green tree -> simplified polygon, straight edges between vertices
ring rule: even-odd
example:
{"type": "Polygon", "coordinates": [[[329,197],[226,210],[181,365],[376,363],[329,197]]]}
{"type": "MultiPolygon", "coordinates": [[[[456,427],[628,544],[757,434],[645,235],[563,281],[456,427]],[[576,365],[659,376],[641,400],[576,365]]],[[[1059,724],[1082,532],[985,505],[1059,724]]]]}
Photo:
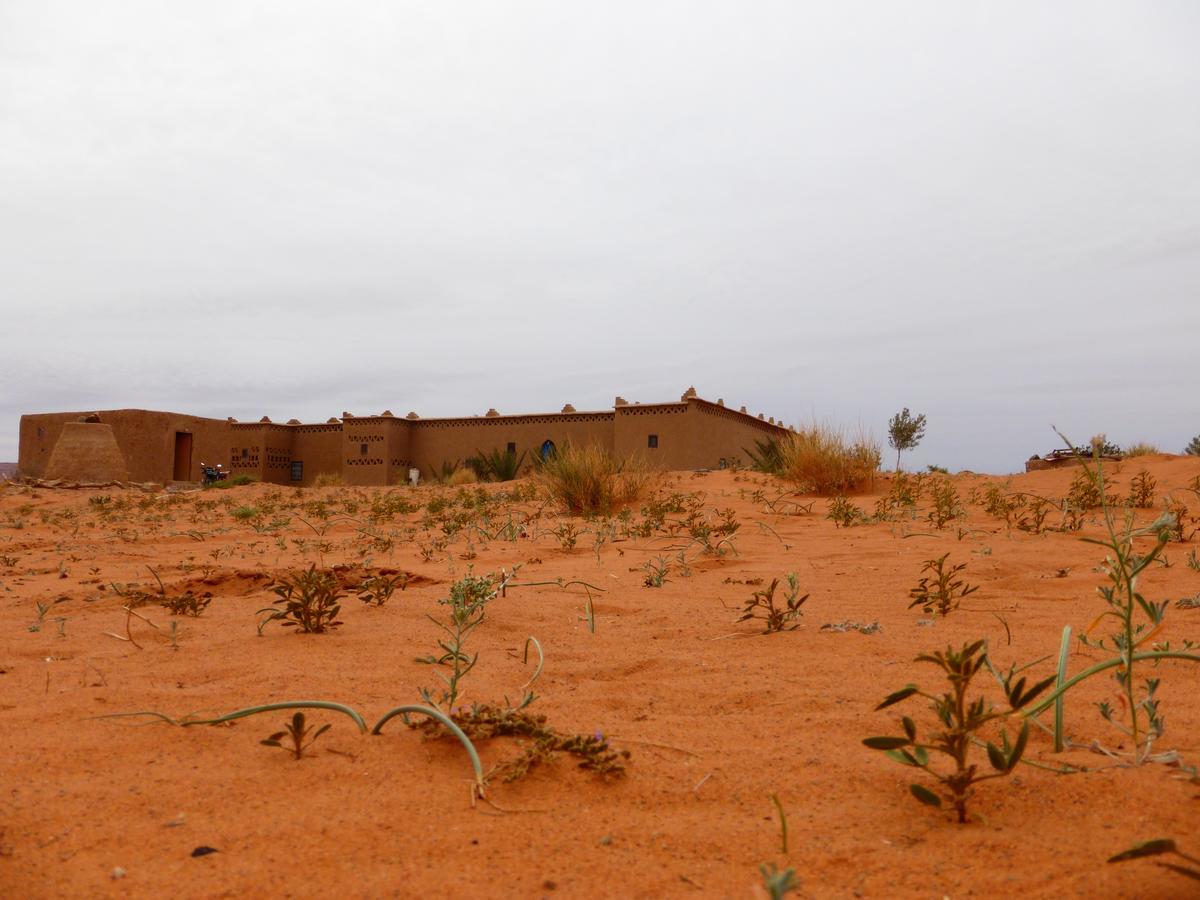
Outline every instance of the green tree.
{"type": "Polygon", "coordinates": [[[1190,455],[1200,456],[1200,435],[1196,435],[1184,449],[1184,453],[1190,455]]]}
{"type": "Polygon", "coordinates": [[[902,451],[915,449],[925,435],[926,417],[923,413],[914,417],[906,406],[902,411],[891,418],[889,422],[889,445],[897,450],[897,459],[896,470],[900,469],[900,455],[902,451]]]}

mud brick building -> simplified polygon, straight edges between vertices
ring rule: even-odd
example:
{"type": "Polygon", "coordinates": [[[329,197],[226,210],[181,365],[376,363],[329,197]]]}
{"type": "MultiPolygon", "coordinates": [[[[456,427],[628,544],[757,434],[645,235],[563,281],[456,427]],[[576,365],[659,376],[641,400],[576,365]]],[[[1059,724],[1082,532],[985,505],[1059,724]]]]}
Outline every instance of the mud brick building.
{"type": "Polygon", "coordinates": [[[747,459],[746,448],[754,448],[756,440],[783,436],[788,430],[774,420],[727,408],[722,401],[706,401],[690,388],[676,403],[629,403],[618,396],[612,409],[580,412],[568,404],[558,413],[502,415],[491,409],[484,416],[452,418],[397,417],[389,411],[369,416],[343,415],[323,423],[221,420],[175,413],[132,409],[103,411],[27,414],[20,422],[19,472],[22,476],[87,481],[128,480],[146,482],[199,481],[201,463],[226,466],[234,474],[249,474],[269,483],[306,485],[322,474],[339,474],[348,485],[387,485],[407,483],[411,469],[419,469],[424,479],[446,466],[496,449],[526,453],[526,463],[563,445],[597,444],[623,456],[640,454],[659,469],[715,468],[747,459]]]}

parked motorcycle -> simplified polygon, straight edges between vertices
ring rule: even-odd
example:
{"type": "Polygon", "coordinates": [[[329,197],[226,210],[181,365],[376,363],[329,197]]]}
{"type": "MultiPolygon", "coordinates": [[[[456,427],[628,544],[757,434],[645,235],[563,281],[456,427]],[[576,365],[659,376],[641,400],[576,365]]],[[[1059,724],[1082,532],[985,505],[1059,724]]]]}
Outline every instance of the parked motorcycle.
{"type": "Polygon", "coordinates": [[[214,484],[227,478],[229,474],[220,463],[213,467],[201,462],[202,478],[202,484],[207,485],[214,484]]]}

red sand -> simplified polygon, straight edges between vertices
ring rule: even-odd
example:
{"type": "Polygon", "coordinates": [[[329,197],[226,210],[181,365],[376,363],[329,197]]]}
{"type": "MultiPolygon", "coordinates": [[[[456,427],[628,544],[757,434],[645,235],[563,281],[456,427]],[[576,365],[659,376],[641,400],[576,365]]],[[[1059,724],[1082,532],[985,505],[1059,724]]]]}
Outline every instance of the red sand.
{"type": "MultiPolygon", "coordinates": [[[[294,492],[263,485],[156,499],[148,513],[135,509],[149,494],[109,490],[136,506],[105,524],[88,500],[99,492],[9,488],[0,491],[0,558],[0,678],[0,721],[7,765],[0,817],[0,893],[6,896],[534,896],[561,897],[765,896],[757,866],[768,861],[796,869],[802,896],[1003,896],[1178,897],[1196,893],[1196,885],[1145,860],[1107,866],[1104,859],[1140,840],[1169,836],[1200,855],[1200,787],[1168,764],[1119,767],[1085,748],[1054,756],[1049,736],[1035,731],[1027,758],[1095,768],[1069,777],[1022,765],[1011,778],[981,785],[965,827],[908,796],[913,773],[860,744],[865,736],[896,733],[901,711],[930,722],[919,701],[874,713],[878,700],[911,680],[940,690],[933,667],[912,662],[918,653],[985,636],[1000,666],[1055,654],[1063,625],[1083,630],[1101,610],[1101,550],[1072,534],[1011,532],[977,507],[936,535],[921,520],[835,530],[818,498],[812,515],[773,515],[749,496],[763,484],[773,498],[784,486],[762,475],[726,473],[672,475],[675,490],[703,493],[706,506],[735,509],[737,556],[689,554],[691,577],[672,572],[664,588],[643,587],[642,564],[688,541],[664,536],[605,544],[597,558],[589,532],[570,553],[560,548],[549,509],[537,540],[475,542],[472,562],[462,535],[430,563],[403,535],[422,518],[419,512],[376,526],[401,538],[372,562],[424,576],[381,608],[367,608],[350,595],[336,633],[301,636],[271,624],[257,637],[255,612],[270,603],[265,576],[298,568],[317,553],[291,543],[317,536],[295,517],[284,530],[286,552],[226,510],[294,492]],[[540,639],[547,657],[533,708],[563,732],[604,732],[633,754],[625,778],[604,782],[562,757],[516,784],[491,783],[488,804],[472,805],[468,761],[453,741],[427,742],[395,720],[380,737],[361,736],[346,717],[311,710],[310,720],[334,724],[303,761],[258,744],[289,715],[273,712],[220,727],[180,727],[96,716],[147,709],[183,717],[290,699],[340,700],[372,719],[437,683],[431,668],[414,660],[435,650],[437,601],[471,564],[477,574],[517,564],[522,582],[580,578],[607,589],[595,603],[596,632],[586,628],[583,590],[529,586],[496,600],[471,641],[480,661],[465,683],[468,703],[515,698],[531,671],[519,658],[527,634],[540,639]],[[139,649],[104,632],[125,633],[121,601],[108,582],[155,587],[145,566],[155,566],[172,592],[194,585],[216,594],[202,618],[181,618],[178,649],[135,620],[139,649]],[[733,621],[753,587],[737,582],[792,572],[811,595],[800,630],[765,637],[733,621]],[[959,611],[931,626],[906,605],[924,560],[948,551],[980,588],[959,611]],[[880,634],[822,632],[822,623],[880,621],[880,634]],[[771,795],[778,795],[788,815],[790,851],[783,855],[771,795]],[[37,633],[34,602],[56,600],[37,633]],[[200,845],[219,852],[193,859],[200,845]]],[[[1177,749],[1186,765],[1200,763],[1200,666],[1178,661],[1160,666],[1166,732],[1156,749],[1177,749]]],[[[1118,748],[1122,738],[1092,704],[1114,693],[1102,675],[1069,694],[1065,721],[1074,740],[1118,748]]],[[[1141,582],[1149,599],[1194,597],[1200,578],[1184,561],[1196,538],[1167,548],[1169,567],[1153,565],[1141,582]]],[[[1143,466],[1157,476],[1160,496],[1200,476],[1200,459],[1159,456],[1126,461],[1111,478],[1121,493],[1143,466]]],[[[324,564],[361,564],[362,523],[343,521],[329,529],[324,564]]],[[[1200,611],[1171,604],[1161,641],[1200,641],[1200,611]]],[[[1012,487],[1062,495],[1076,470],[1015,475],[1012,487]]],[[[362,520],[377,489],[305,490],[302,498],[358,499],[362,520]]],[[[511,738],[481,744],[485,767],[516,755],[511,738]]],[[[962,495],[995,478],[963,474],[953,479],[962,495]]],[[[1074,648],[1070,668],[1075,673],[1104,654],[1074,648]]],[[[140,610],[165,630],[168,613],[151,605],[140,610]]],[[[399,491],[423,502],[439,490],[399,491]]],[[[875,496],[855,498],[870,512],[875,496]]],[[[1095,516],[1082,534],[1099,534],[1095,516]]],[[[1182,491],[1196,514],[1200,499],[1182,491]]]]}

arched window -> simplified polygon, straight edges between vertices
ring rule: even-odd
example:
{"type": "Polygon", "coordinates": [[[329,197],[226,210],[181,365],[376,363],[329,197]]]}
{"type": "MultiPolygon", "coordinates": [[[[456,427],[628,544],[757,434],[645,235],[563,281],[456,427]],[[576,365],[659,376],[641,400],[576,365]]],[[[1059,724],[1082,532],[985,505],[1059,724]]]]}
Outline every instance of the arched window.
{"type": "Polygon", "coordinates": [[[552,440],[546,439],[540,447],[540,455],[543,460],[549,459],[555,455],[557,451],[557,448],[552,440]]]}

